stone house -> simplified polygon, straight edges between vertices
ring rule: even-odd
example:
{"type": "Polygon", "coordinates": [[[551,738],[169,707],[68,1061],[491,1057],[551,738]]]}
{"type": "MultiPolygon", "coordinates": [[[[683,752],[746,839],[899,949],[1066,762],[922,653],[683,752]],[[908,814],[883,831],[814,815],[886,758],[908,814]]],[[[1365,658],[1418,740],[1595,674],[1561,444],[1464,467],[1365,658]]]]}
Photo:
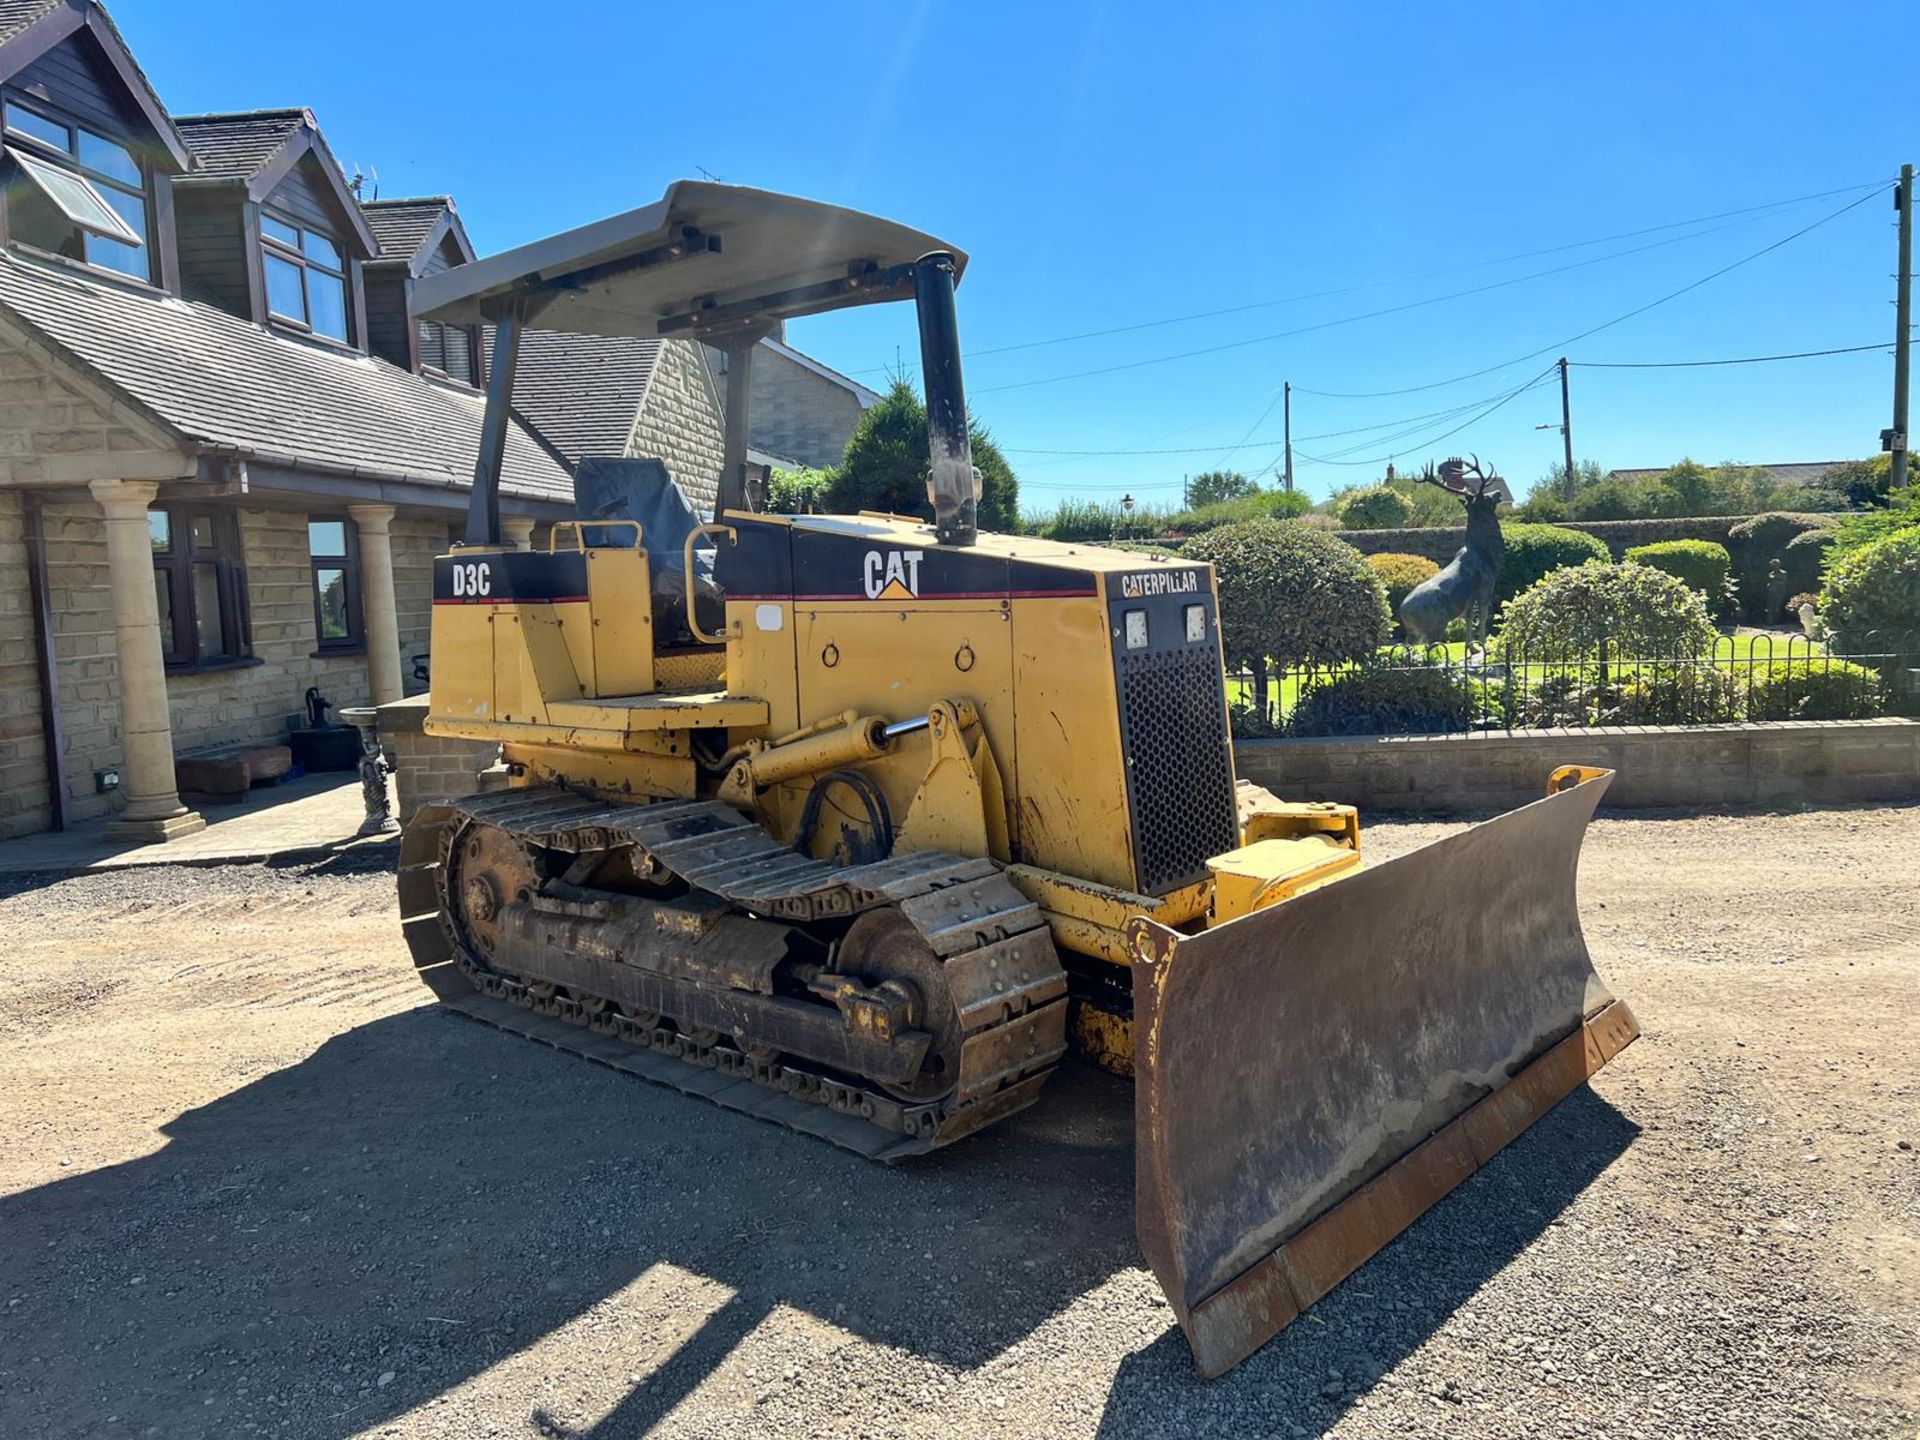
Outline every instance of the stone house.
{"type": "MultiPolygon", "coordinates": [[[[204,747],[278,737],[310,686],[338,705],[400,698],[412,656],[426,647],[432,561],[460,526],[479,436],[483,399],[447,348],[460,338],[415,327],[404,313],[408,278],[422,266],[472,255],[450,205],[390,254],[376,231],[398,236],[401,206],[362,210],[306,110],[171,118],[102,7],[90,0],[0,0],[0,754],[0,836],[112,814],[117,834],[159,840],[201,824],[175,792],[174,756],[204,747]]],[[[571,474],[561,456],[529,426],[510,434],[502,498],[513,534],[571,513],[571,474]]]]}

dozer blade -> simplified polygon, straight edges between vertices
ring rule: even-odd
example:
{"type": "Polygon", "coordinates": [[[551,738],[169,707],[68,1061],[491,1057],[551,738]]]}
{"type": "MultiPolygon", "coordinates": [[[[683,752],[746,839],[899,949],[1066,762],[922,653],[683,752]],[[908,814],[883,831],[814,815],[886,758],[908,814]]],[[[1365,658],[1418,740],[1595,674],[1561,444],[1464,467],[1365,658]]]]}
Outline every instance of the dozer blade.
{"type": "Polygon", "coordinates": [[[1612,773],[1556,771],[1558,792],[1458,835],[1191,937],[1135,920],[1137,1228],[1146,1256],[1178,1315],[1202,1375],[1217,1376],[1246,1358],[1603,1065],[1639,1032],[1627,1006],[1613,1000],[1591,963],[1576,914],[1575,881],[1581,838],[1612,773]]]}

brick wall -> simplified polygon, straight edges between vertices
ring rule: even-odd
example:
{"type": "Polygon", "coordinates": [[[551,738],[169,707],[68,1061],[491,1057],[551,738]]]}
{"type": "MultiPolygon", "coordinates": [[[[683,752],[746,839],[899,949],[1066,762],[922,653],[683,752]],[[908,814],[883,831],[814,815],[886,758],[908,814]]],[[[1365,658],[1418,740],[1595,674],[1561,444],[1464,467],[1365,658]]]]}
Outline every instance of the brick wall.
{"type": "Polygon", "coordinates": [[[423,803],[470,794],[484,787],[479,773],[494,766],[500,749],[496,743],[428,736],[423,729],[429,702],[424,695],[379,707],[378,733],[382,749],[394,768],[395,814],[404,824],[423,803]]]}
{"type": "Polygon", "coordinates": [[[751,393],[751,443],[757,448],[816,469],[839,465],[863,411],[858,398],[844,387],[813,372],[763,345],[754,354],[751,393]]]}
{"type": "Polygon", "coordinates": [[[1238,774],[1288,799],[1328,799],[1356,804],[1364,811],[1434,813],[1503,810],[1540,798],[1547,775],[1560,764],[1585,764],[1618,771],[1605,803],[1611,807],[1710,810],[1752,806],[1785,807],[1920,800],[1920,720],[1882,719],[1689,727],[1648,727],[1443,736],[1244,741],[1235,746],[1238,774]]]}
{"type": "Polygon", "coordinates": [[[669,341],[662,344],[626,452],[628,456],[660,458],[696,508],[710,512],[717,498],[718,480],[724,457],[724,432],[716,378],[710,375],[698,346],[685,342],[669,341]]]}

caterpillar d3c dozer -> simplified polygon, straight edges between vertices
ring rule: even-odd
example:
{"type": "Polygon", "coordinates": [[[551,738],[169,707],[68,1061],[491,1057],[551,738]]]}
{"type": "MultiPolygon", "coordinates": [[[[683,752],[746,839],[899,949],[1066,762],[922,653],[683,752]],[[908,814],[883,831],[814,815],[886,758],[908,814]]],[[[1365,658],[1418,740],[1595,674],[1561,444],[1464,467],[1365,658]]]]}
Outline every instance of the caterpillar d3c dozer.
{"type": "Polygon", "coordinates": [[[1361,870],[1357,814],[1340,803],[1286,803],[1234,778],[1213,575],[1203,564],[979,532],[953,297],[966,257],[930,236],[855,212],[752,190],[681,181],[658,203],[417,282],[427,317],[497,331],[466,542],[435,562],[430,733],[501,742],[503,787],[419,809],[402,840],[402,924],[424,979],[451,1008],[887,1162],[939,1148],[1033,1104],[1070,1047],[1135,1082],[1139,1237],[1206,1375],[1229,1369],[1339,1281],[1635,1037],[1635,1024],[1590,966],[1573,896],[1580,839],[1609,776],[1569,767],[1539,801],[1410,855],[1361,870]],[[929,522],[895,515],[795,516],[761,513],[750,501],[746,414],[754,345],[788,317],[910,297],[917,305],[929,426],[929,522]],[[525,329],[701,342],[725,356],[726,448],[715,522],[699,524],[655,463],[582,463],[578,519],[529,552],[501,545],[498,495],[516,356],[525,329]]]}

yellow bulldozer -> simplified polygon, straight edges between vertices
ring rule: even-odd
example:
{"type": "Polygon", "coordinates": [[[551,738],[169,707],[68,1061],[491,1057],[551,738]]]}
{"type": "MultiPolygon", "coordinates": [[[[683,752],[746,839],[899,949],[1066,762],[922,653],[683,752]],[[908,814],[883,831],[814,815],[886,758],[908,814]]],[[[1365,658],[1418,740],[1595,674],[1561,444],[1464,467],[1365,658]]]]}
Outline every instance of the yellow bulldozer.
{"type": "Polygon", "coordinates": [[[1554,773],[1541,800],[1401,858],[1362,869],[1356,811],[1337,802],[1288,803],[1236,778],[1212,570],[1173,558],[981,532],[953,300],[967,257],[928,234],[841,208],[739,187],[680,181],[657,203],[417,282],[426,317],[495,331],[466,541],[435,562],[429,734],[500,742],[501,762],[475,795],[420,808],[401,842],[399,889],[404,930],[425,982],[454,1010],[888,1163],[951,1144],[1042,1100],[1049,1075],[1074,1051],[1135,1084],[1138,1233],[1205,1375],[1245,1359],[1637,1035],[1590,965],[1574,903],[1579,843],[1609,776],[1573,766],[1554,773]],[[754,347],[788,318],[908,298],[917,306],[929,439],[927,494],[931,516],[767,514],[746,447],[754,347]],[[526,330],[698,342],[725,365],[725,455],[710,523],[646,457],[582,462],[578,514],[529,551],[502,544],[498,499],[517,356],[526,330]]]}

